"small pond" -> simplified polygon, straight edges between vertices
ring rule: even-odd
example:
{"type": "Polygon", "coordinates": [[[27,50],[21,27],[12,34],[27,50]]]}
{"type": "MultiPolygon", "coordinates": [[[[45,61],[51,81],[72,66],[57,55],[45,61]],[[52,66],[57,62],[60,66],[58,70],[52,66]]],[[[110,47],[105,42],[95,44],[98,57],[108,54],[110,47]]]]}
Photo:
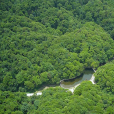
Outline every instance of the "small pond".
{"type": "Polygon", "coordinates": [[[78,84],[85,80],[90,80],[94,72],[92,69],[87,69],[82,73],[84,74],[76,78],[71,80],[66,80],[68,81],[64,80],[66,81],[61,81],[60,86],[63,88],[69,89],[74,87],[78,84]]]}

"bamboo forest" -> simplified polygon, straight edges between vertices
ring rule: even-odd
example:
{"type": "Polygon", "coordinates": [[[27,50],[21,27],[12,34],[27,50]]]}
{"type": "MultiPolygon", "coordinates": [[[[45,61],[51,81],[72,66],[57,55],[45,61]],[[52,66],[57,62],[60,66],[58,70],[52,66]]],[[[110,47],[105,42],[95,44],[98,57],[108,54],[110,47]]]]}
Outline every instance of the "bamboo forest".
{"type": "Polygon", "coordinates": [[[114,114],[114,0],[0,0],[0,114],[114,114]],[[79,80],[82,79],[77,85],[73,80],[79,80]],[[73,87],[73,91],[69,90],[71,82],[73,87]],[[88,72],[84,75],[86,71],[91,71],[90,77],[86,77],[89,75],[88,72]],[[62,87],[66,84],[66,88],[62,87]],[[83,74],[85,77],[82,80],[83,74]]]}

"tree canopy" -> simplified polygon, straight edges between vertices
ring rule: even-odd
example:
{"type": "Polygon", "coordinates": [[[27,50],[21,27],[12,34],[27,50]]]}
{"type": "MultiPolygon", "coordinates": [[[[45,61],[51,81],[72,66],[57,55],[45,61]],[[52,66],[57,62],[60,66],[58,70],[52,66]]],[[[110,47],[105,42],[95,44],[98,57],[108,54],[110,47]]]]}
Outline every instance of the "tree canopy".
{"type": "Polygon", "coordinates": [[[57,114],[75,114],[73,113],[82,114],[100,114],[113,114],[114,110],[114,100],[113,96],[114,92],[113,82],[114,82],[113,78],[114,48],[114,0],[0,0],[0,110],[0,114],[57,114]],[[94,85],[89,81],[84,81],[75,89],[74,94],[66,90],[59,87],[44,89],[41,96],[33,96],[28,98],[26,95],[26,92],[34,92],[44,85],[59,85],[61,79],[69,79],[74,78],[79,76],[83,73],[86,68],[93,68],[96,70],[95,77],[96,84],[94,85]]]}

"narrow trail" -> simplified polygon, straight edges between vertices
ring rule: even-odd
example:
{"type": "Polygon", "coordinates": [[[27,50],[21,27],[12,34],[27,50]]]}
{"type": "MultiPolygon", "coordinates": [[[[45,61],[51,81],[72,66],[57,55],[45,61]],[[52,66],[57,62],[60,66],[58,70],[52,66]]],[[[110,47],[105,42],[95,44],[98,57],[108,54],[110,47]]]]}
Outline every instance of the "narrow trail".
{"type": "Polygon", "coordinates": [[[27,93],[28,98],[29,97],[35,95],[37,96],[42,95],[42,92],[40,91],[36,93],[27,93]]]}

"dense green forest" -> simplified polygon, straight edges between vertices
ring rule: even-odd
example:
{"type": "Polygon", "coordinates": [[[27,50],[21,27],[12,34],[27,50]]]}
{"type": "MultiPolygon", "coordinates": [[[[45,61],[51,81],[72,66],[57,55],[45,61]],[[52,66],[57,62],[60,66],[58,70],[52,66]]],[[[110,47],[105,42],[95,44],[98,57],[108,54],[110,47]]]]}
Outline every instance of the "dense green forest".
{"type": "Polygon", "coordinates": [[[114,59],[114,0],[0,0],[0,114],[114,114],[114,59]],[[83,81],[75,90],[73,94],[69,91],[60,87],[50,88],[43,90],[41,96],[35,96],[27,97],[25,92],[34,92],[44,85],[59,85],[61,79],[69,79],[80,76],[86,68],[92,68],[96,69],[95,76],[96,85],[94,85],[89,81],[83,81]]]}

